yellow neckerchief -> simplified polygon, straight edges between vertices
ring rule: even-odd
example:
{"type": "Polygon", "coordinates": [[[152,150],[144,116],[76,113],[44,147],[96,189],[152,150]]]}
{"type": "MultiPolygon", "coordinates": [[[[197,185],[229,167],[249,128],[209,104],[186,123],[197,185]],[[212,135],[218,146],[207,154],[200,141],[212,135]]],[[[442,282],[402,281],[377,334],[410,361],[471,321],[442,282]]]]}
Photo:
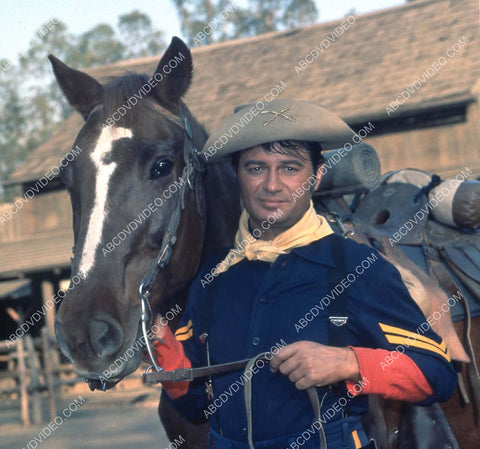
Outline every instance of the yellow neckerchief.
{"type": "Polygon", "coordinates": [[[310,206],[301,219],[290,228],[280,234],[272,240],[268,241],[256,239],[250,232],[248,227],[249,213],[244,209],[240,218],[239,227],[235,239],[235,246],[229,252],[223,261],[218,264],[216,268],[217,274],[221,274],[246,257],[249,260],[258,260],[270,262],[274,262],[280,254],[286,254],[295,248],[307,245],[312,242],[327,236],[334,232],[324,217],[317,215],[313,207],[313,203],[310,201],[310,206]]]}

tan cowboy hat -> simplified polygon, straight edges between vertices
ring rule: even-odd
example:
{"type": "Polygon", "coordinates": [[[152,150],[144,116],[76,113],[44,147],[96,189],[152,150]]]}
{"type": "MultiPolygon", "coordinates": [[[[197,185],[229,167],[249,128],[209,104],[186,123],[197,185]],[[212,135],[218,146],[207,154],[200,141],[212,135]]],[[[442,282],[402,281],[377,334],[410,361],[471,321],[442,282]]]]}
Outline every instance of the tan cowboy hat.
{"type": "Polygon", "coordinates": [[[351,143],[355,132],[342,120],[338,116],[323,108],[305,100],[275,99],[267,103],[263,102],[247,104],[235,107],[233,115],[224,120],[209,138],[200,153],[208,163],[238,151],[256,146],[265,143],[283,140],[302,140],[319,142],[324,150],[340,148],[347,143],[351,143]]]}

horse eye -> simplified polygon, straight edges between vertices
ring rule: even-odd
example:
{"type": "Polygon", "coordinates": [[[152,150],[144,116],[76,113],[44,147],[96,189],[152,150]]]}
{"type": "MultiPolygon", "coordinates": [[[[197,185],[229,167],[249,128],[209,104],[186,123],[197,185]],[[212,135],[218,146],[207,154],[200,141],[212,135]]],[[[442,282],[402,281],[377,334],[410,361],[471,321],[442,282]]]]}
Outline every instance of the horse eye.
{"type": "Polygon", "coordinates": [[[150,179],[156,179],[160,177],[166,176],[170,174],[173,168],[174,164],[170,160],[166,159],[160,159],[155,162],[152,167],[150,171],[150,179]]]}

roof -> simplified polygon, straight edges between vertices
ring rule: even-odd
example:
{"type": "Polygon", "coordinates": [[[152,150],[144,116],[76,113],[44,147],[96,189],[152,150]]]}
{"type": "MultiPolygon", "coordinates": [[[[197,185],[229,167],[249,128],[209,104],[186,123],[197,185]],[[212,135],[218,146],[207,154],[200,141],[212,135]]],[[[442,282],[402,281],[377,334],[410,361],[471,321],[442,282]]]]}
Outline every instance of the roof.
{"type": "MultiPolygon", "coordinates": [[[[387,117],[385,108],[406,88],[414,89],[412,83],[423,76],[424,81],[402,108],[404,112],[410,110],[471,99],[480,78],[480,68],[478,28],[479,14],[477,1],[428,0],[407,3],[401,6],[359,16],[287,31],[220,43],[193,49],[194,80],[185,100],[198,119],[211,131],[239,104],[260,101],[276,86],[287,85],[283,97],[311,100],[337,113],[350,124],[364,118],[387,117]],[[467,44],[450,58],[447,53],[455,43],[462,40],[467,44]],[[303,70],[298,69],[301,60],[310,61],[316,46],[319,56],[303,70]],[[437,70],[431,68],[442,56],[446,62],[437,70]]],[[[59,162],[60,158],[68,152],[82,123],[80,116],[75,113],[50,140],[37,148],[26,161],[10,178],[10,183],[23,182],[39,178],[59,162]]],[[[156,56],[91,68],[86,71],[101,80],[130,71],[152,74],[160,58],[156,56]]]]}
{"type": "Polygon", "coordinates": [[[41,234],[31,238],[27,241],[23,240],[1,244],[0,259],[0,279],[5,278],[23,277],[23,275],[38,272],[49,271],[56,268],[65,269],[70,268],[70,258],[72,254],[73,236],[71,231],[69,232],[52,232],[41,234]]]}

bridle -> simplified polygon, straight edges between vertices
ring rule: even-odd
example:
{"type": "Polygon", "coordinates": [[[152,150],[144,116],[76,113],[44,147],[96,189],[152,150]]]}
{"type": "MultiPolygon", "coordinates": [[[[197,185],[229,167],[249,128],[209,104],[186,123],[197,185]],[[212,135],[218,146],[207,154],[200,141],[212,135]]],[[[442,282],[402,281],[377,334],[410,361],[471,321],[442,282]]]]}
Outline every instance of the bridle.
{"type": "Polygon", "coordinates": [[[160,271],[166,268],[172,255],[173,246],[177,240],[177,231],[181,215],[186,206],[190,192],[194,190],[199,181],[199,173],[205,170],[198,150],[193,144],[193,133],[189,122],[183,111],[182,103],[180,106],[180,115],[175,114],[158,104],[153,102],[153,108],[166,119],[180,127],[184,132],[183,158],[185,165],[182,174],[176,181],[181,185],[176,193],[174,210],[170,217],[159,251],[139,285],[139,293],[141,305],[141,325],[144,342],[151,364],[147,372],[154,368],[158,372],[163,370],[157,363],[154,354],[154,348],[147,329],[151,323],[152,313],[150,304],[151,292],[160,271]]]}

